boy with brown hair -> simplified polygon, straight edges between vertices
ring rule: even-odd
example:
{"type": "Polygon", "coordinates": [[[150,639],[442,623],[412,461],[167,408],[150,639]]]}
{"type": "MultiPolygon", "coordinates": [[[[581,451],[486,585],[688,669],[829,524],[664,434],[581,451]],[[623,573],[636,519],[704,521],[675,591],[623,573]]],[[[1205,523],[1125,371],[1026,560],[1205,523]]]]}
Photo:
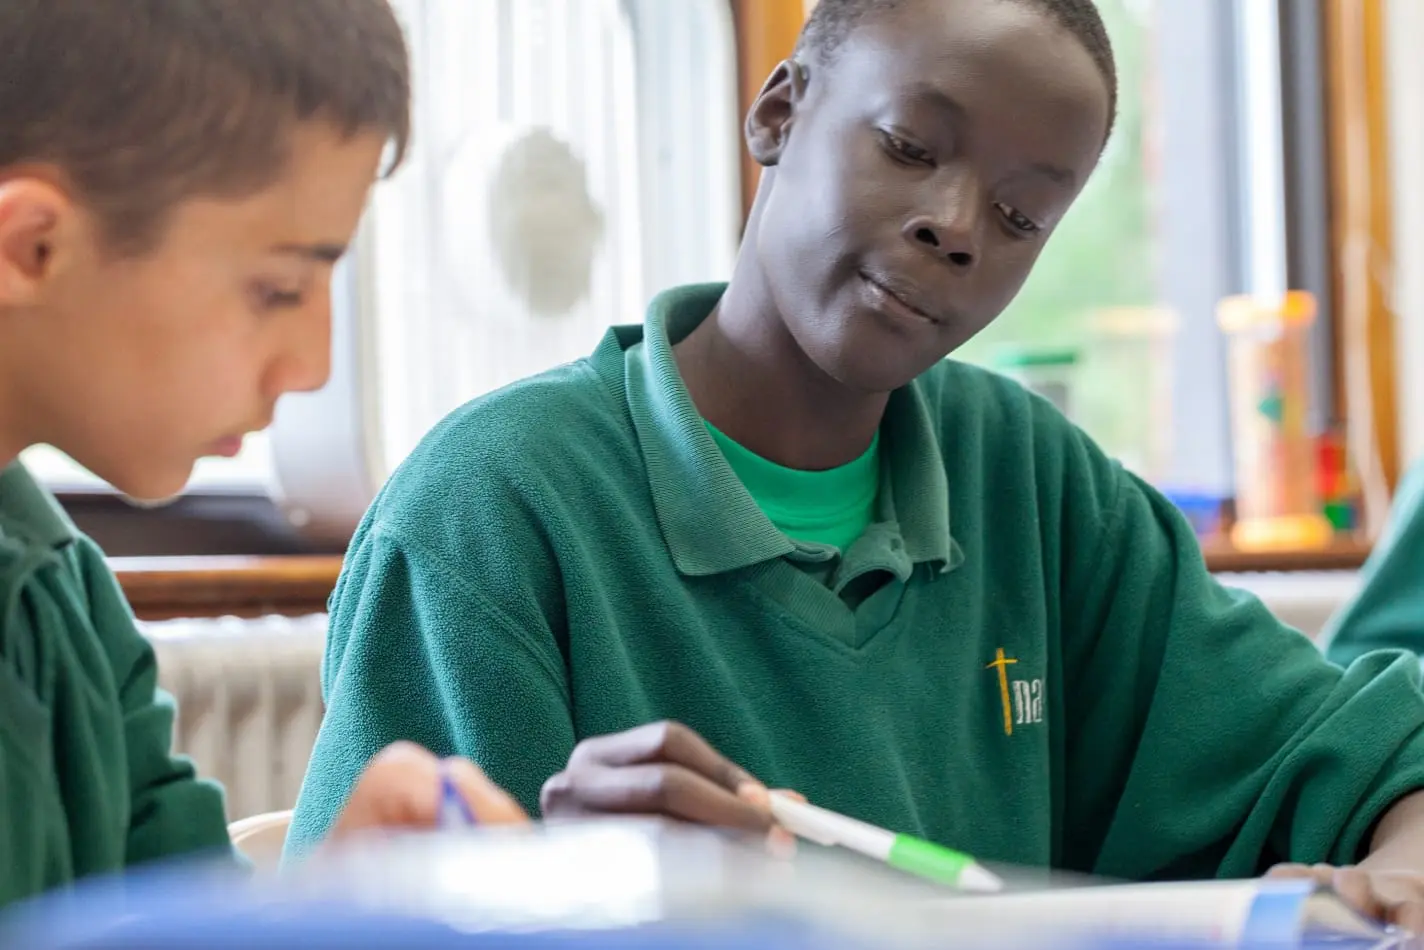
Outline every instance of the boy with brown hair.
{"type": "MultiPolygon", "coordinates": [[[[182,489],[198,457],[235,454],[245,435],[266,425],[281,394],[322,386],[329,372],[330,271],[347,246],[388,147],[398,163],[409,132],[409,66],[400,27],[385,0],[6,0],[0,7],[0,816],[0,904],[90,875],[165,857],[229,848],[219,789],[196,779],[191,764],[170,754],[173,705],[156,687],[156,662],[100,553],[16,460],[32,444],[52,443],[131,498],[160,499],[182,489]]],[[[440,762],[423,750],[401,743],[378,756],[344,807],[336,833],[377,825],[429,824],[436,819],[443,777],[455,784],[482,820],[518,820],[521,812],[466,761],[440,762]]]]}

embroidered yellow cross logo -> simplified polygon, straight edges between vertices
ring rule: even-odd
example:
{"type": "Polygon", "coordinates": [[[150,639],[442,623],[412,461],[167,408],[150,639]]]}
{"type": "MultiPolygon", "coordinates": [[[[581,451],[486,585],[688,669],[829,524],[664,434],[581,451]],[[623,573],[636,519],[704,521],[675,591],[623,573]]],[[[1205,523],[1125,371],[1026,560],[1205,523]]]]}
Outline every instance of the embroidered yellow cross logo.
{"type": "Polygon", "coordinates": [[[1013,732],[1013,721],[1012,706],[1007,673],[1007,667],[1018,662],[1015,658],[1006,658],[1004,650],[1001,646],[996,652],[996,659],[985,667],[988,669],[997,669],[998,680],[1000,688],[1004,720],[1004,729],[1006,736],[1011,736],[1013,732]]]}

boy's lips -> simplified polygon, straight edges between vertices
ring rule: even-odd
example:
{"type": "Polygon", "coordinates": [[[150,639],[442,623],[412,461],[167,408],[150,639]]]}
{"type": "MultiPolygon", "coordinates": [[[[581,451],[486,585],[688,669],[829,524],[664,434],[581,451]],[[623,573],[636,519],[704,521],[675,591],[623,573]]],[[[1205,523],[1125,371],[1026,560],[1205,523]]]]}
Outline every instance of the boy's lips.
{"type": "Polygon", "coordinates": [[[893,312],[900,317],[938,325],[945,323],[945,317],[927,306],[918,292],[899,281],[861,271],[859,275],[882,308],[893,312]]]}
{"type": "Polygon", "coordinates": [[[212,443],[205,454],[225,458],[234,458],[241,452],[245,436],[228,436],[212,443]]]}
{"type": "Polygon", "coordinates": [[[244,428],[237,434],[226,436],[209,444],[203,455],[216,457],[233,458],[239,454],[244,444],[247,435],[265,430],[272,424],[273,414],[269,412],[266,417],[266,421],[259,425],[244,428]]]}

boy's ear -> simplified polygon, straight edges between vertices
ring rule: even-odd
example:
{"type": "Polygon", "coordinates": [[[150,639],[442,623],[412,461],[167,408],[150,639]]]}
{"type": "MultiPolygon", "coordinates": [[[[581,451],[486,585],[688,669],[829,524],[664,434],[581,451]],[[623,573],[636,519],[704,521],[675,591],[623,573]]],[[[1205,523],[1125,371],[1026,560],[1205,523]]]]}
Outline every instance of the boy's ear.
{"type": "Polygon", "coordinates": [[[46,280],[54,274],[65,237],[73,232],[77,210],[72,201],[60,188],[37,178],[18,178],[0,182],[0,306],[19,306],[31,303],[38,297],[46,280]]]}
{"type": "Polygon", "coordinates": [[[755,161],[765,167],[775,166],[779,161],[790,135],[796,111],[803,100],[808,78],[807,67],[793,59],[781,61],[767,80],[750,109],[746,120],[745,135],[749,151],[755,161]]]}

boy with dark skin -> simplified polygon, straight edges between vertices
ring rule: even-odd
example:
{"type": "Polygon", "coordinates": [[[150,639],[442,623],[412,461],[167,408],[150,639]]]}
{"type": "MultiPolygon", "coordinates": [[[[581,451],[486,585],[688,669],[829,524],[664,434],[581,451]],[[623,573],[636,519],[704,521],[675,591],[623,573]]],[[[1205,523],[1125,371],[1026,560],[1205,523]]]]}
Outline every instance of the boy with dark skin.
{"type": "Polygon", "coordinates": [[[976,30],[945,10],[952,32],[919,31],[915,4],[894,5],[863,23],[832,64],[785,62],[770,78],[747,119],[747,145],[764,171],[733,278],[717,309],[675,348],[679,370],[704,418],[755,453],[793,469],[821,470],[844,464],[864,453],[884,416],[889,394],[917,377],[993,322],[1023,286],[1046,240],[1094,169],[1110,126],[1112,91],[1083,44],[1039,32],[1039,44],[1009,44],[1015,61],[1004,63],[1002,33],[1024,32],[1022,21],[1043,18],[1033,4],[1003,3],[976,15],[976,30]]]}
{"type": "Polygon", "coordinates": [[[1046,863],[1128,877],[1239,876],[1288,860],[1365,859],[1358,869],[1283,867],[1274,872],[1330,876],[1361,908],[1414,927],[1424,923],[1424,702],[1416,670],[1381,662],[1342,674],[1257,605],[1214,584],[1183,520],[1047,408],[1000,379],[942,360],[1004,310],[1093,169],[1112,125],[1116,80],[1103,26],[1087,0],[821,0],[794,58],[773,73],[747,118],[746,141],[764,171],[734,275],[726,288],[683,288],[653,302],[645,328],[615,328],[592,358],[458,410],[404,465],[358,531],[336,596],[325,680],[329,710],[293,824],[296,847],[317,838],[365,750],[398,736],[469,754],[528,807],[537,792],[544,815],[647,813],[758,831],[770,828],[765,781],[803,791],[815,802],[997,860],[1046,863]],[[829,474],[843,502],[823,533],[785,514],[775,483],[805,486],[829,474]],[[1356,749],[1377,700],[1400,713],[1387,739],[1356,749]],[[527,434],[551,417],[560,421],[555,438],[527,434]]]}

